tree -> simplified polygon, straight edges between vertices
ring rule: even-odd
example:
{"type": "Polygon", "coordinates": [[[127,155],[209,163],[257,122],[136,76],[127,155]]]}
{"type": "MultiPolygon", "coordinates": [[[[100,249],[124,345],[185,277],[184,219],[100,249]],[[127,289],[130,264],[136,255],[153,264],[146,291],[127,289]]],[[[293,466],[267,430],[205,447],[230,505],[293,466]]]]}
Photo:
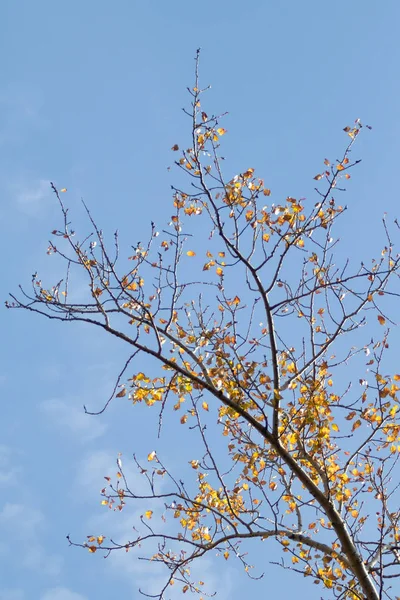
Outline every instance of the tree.
{"type": "Polygon", "coordinates": [[[119,339],[131,352],[101,413],[115,396],[158,408],[159,429],[169,408],[177,413],[176,425],[185,429],[202,444],[202,453],[186,456],[192,477],[173,472],[153,450],[144,465],[135,457],[136,466],[148,485],[146,494],[132,489],[119,459],[115,480],[108,477],[101,504],[121,511],[127,502],[147,501],[148,509],[136,523],[135,538],[119,544],[102,535],[90,536],[83,545],[70,539],[70,544],[107,553],[150,545],[148,559],[167,566],[167,578],[160,599],[172,583],[201,594],[204,583],[191,579],[190,564],[215,549],[226,559],[237,558],[250,575],[251,569],[241,545],[263,541],[278,544],[282,554],[281,565],[323,584],[335,598],[368,599],[394,598],[393,584],[400,575],[400,510],[395,498],[399,485],[400,422],[397,415],[400,374],[386,374],[384,360],[388,346],[388,297],[398,297],[399,255],[394,253],[390,226],[383,220],[385,244],[379,259],[353,267],[349,259],[341,260],[334,232],[346,210],[336,200],[357,161],[352,159],[353,147],[364,126],[359,120],[345,130],[349,140],[341,159],[332,163],[325,159],[323,170],[315,176],[317,203],[290,197],[280,204],[270,204],[270,191],[251,168],[225,180],[220,155],[221,137],[227,132],[220,125],[221,117],[207,115],[200,103],[205,90],[199,87],[197,52],[195,82],[190,91],[191,147],[180,152],[177,143],[172,149],[178,157],[175,164],[189,178],[190,187],[173,189],[174,216],[160,236],[153,222],[148,241],[135,247],[129,268],[120,270],[118,235],[110,250],[88,207],[84,205],[93,231],[80,242],[71,227],[62,191],[51,185],[60,207],[63,221],[47,251],[66,263],[66,276],[53,286],[45,286],[35,273],[31,291],[12,295],[7,307],[20,308],[60,321],[88,323],[119,339]],[[90,290],[78,302],[69,300],[71,276],[75,270],[84,271],[90,290]],[[161,499],[164,525],[152,527],[153,503],[159,508],[161,499]],[[150,366],[145,369],[130,371],[139,364],[150,366]]]}

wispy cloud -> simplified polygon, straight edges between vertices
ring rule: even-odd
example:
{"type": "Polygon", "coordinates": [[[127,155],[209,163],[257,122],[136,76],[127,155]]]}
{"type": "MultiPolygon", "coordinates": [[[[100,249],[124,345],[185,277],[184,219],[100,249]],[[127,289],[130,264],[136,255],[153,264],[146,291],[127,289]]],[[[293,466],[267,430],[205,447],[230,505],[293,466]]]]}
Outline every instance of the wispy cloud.
{"type": "Polygon", "coordinates": [[[42,116],[43,96],[40,90],[37,86],[31,85],[24,82],[16,82],[10,84],[2,90],[0,94],[1,124],[0,145],[17,145],[23,143],[24,139],[48,123],[42,116]]]}
{"type": "MultiPolygon", "coordinates": [[[[100,483],[104,483],[104,476],[114,476],[118,470],[117,463],[117,456],[112,451],[98,450],[89,453],[81,460],[80,465],[77,471],[78,472],[76,484],[81,488],[83,492],[90,494],[94,489],[98,489],[100,483]]],[[[131,488],[135,490],[139,494],[145,491],[145,483],[144,478],[139,475],[134,466],[133,460],[127,461],[122,456],[123,469],[131,488]]]]}
{"type": "Polygon", "coordinates": [[[95,439],[101,436],[105,432],[107,427],[105,423],[85,413],[82,407],[74,406],[73,401],[68,402],[56,398],[47,400],[41,403],[40,409],[48,418],[53,426],[57,427],[61,432],[72,434],[76,438],[83,442],[87,442],[95,439]]]}
{"type": "MultiPolygon", "coordinates": [[[[128,500],[122,512],[114,512],[104,507],[103,513],[93,515],[86,523],[85,534],[96,535],[104,535],[122,543],[133,540],[138,533],[132,528],[140,523],[140,516],[150,508],[155,511],[151,523],[154,529],[168,534],[172,532],[169,522],[164,522],[161,517],[164,509],[164,500],[151,501],[147,500],[128,500]]],[[[144,545],[140,548],[135,548],[128,552],[117,550],[112,552],[103,563],[105,572],[110,577],[123,578],[136,592],[139,587],[147,594],[158,594],[166,583],[168,576],[168,570],[157,563],[138,560],[140,556],[151,555],[156,547],[156,540],[154,545],[144,545]]],[[[113,479],[119,469],[116,463],[117,457],[112,453],[103,450],[89,453],[81,462],[77,470],[77,478],[75,488],[80,487],[83,493],[78,497],[93,497],[93,490],[98,490],[103,484],[105,475],[113,479]]],[[[198,580],[205,580],[209,592],[218,591],[218,597],[222,600],[227,600],[231,595],[235,575],[232,569],[220,559],[215,561],[215,554],[194,564],[193,570],[198,580]]],[[[145,494],[149,492],[145,476],[138,473],[132,460],[121,456],[122,468],[130,489],[137,495],[145,494]]],[[[182,597],[182,586],[177,585],[168,589],[168,597],[174,600],[182,597]]]]}
{"type": "Polygon", "coordinates": [[[18,479],[18,475],[21,471],[21,467],[14,464],[13,456],[13,452],[10,447],[4,445],[0,445],[0,487],[5,485],[9,486],[17,483],[18,479]]]}
{"type": "Polygon", "coordinates": [[[63,587],[56,587],[47,590],[41,597],[40,600],[88,600],[87,597],[81,594],[74,592],[67,588],[63,587]]]}
{"type": "Polygon", "coordinates": [[[29,182],[20,183],[9,185],[9,192],[17,207],[20,211],[28,215],[34,215],[43,211],[51,196],[51,190],[49,181],[44,179],[40,179],[29,182]]]}
{"type": "Polygon", "coordinates": [[[5,503],[0,512],[0,528],[2,532],[2,537],[8,540],[8,551],[9,555],[13,555],[18,554],[21,566],[31,570],[38,571],[47,576],[55,576],[59,574],[61,570],[62,559],[56,555],[52,554],[47,554],[43,546],[38,541],[41,531],[45,523],[45,519],[43,514],[40,510],[26,504],[12,503],[5,503]]]}

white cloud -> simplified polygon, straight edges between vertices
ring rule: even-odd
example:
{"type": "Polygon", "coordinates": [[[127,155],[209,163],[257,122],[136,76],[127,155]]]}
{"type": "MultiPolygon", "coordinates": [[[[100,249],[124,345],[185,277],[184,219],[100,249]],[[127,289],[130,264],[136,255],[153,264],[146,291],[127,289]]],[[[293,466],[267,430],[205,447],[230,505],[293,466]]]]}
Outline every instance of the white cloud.
{"type": "Polygon", "coordinates": [[[39,544],[35,544],[30,547],[27,547],[23,556],[21,564],[26,568],[36,572],[40,572],[47,576],[54,577],[60,574],[62,568],[63,560],[60,556],[54,556],[46,553],[45,549],[39,544]]]}
{"type": "Polygon", "coordinates": [[[13,529],[14,535],[21,539],[26,538],[31,538],[35,536],[37,528],[43,523],[44,519],[42,512],[34,508],[22,504],[12,503],[6,503],[3,507],[0,513],[0,523],[13,529]]]}
{"type": "Polygon", "coordinates": [[[17,483],[17,477],[21,470],[21,468],[13,463],[13,454],[12,449],[4,445],[0,445],[0,486],[8,485],[7,486],[17,483]]]}
{"type": "Polygon", "coordinates": [[[25,82],[14,82],[3,88],[0,94],[0,105],[1,113],[3,117],[2,130],[0,134],[0,145],[17,145],[22,144],[27,137],[34,135],[37,130],[47,126],[47,121],[42,117],[43,95],[38,86],[32,85],[25,82]]]}
{"type": "Polygon", "coordinates": [[[67,588],[61,587],[55,587],[57,588],[52,588],[48,590],[41,596],[40,600],[87,600],[87,597],[81,594],[74,592],[67,588]]]}
{"type": "MultiPolygon", "coordinates": [[[[92,535],[104,535],[119,543],[131,542],[138,534],[132,527],[140,525],[140,515],[150,508],[155,511],[151,523],[154,529],[168,533],[172,532],[169,522],[164,523],[161,518],[164,507],[164,500],[126,500],[126,505],[122,512],[110,510],[106,508],[90,517],[85,526],[85,530],[92,535]]],[[[150,556],[156,549],[156,542],[150,543],[127,553],[123,550],[114,550],[102,564],[105,574],[111,577],[122,578],[137,592],[138,588],[149,594],[158,594],[168,580],[168,571],[163,565],[139,560],[139,556],[150,556]]],[[[94,497],[105,483],[104,476],[110,476],[114,482],[118,467],[116,463],[117,456],[111,452],[103,451],[96,451],[88,454],[81,462],[77,470],[77,479],[74,488],[81,487],[83,494],[77,494],[82,498],[89,496],[94,497]]],[[[197,575],[196,579],[205,581],[209,592],[218,591],[218,597],[222,600],[226,600],[231,596],[234,574],[221,558],[216,558],[215,552],[193,564],[193,572],[197,575]]],[[[122,456],[122,469],[132,492],[138,495],[149,493],[145,476],[138,473],[132,459],[122,456]]],[[[168,589],[168,597],[174,600],[182,597],[182,586],[177,585],[168,589]]]]}
{"type": "Polygon", "coordinates": [[[35,214],[42,210],[49,200],[52,193],[49,180],[40,179],[33,182],[13,185],[11,189],[17,205],[21,211],[29,215],[35,214]]]}
{"type": "MultiPolygon", "coordinates": [[[[21,566],[31,570],[38,571],[47,576],[56,576],[61,572],[62,560],[59,556],[53,554],[47,554],[43,546],[38,540],[42,529],[45,523],[45,519],[43,513],[39,510],[31,506],[17,503],[5,503],[0,512],[0,527],[1,537],[8,540],[8,556],[18,554],[21,566]]],[[[3,557],[7,556],[4,552],[3,557]]]]}
{"type": "Polygon", "coordinates": [[[90,441],[99,437],[105,432],[107,426],[96,417],[86,414],[82,407],[75,406],[70,402],[68,403],[60,399],[50,399],[41,403],[40,408],[45,415],[51,420],[52,424],[63,432],[67,431],[83,442],[90,441]]]}

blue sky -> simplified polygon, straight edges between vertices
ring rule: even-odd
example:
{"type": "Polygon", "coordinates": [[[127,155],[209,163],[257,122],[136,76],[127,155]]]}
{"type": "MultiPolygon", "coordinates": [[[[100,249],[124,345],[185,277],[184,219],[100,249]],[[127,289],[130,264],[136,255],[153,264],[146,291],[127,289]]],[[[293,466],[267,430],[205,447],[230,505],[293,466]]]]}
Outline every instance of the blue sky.
{"type": "MultiPolygon", "coordinates": [[[[37,271],[56,278],[57,266],[45,253],[50,232],[60,221],[49,181],[68,188],[66,198],[77,226],[85,227],[80,201],[82,195],[101,226],[111,232],[118,227],[127,246],[139,240],[151,219],[161,224],[170,217],[170,184],[175,182],[170,147],[189,137],[189,124],[180,109],[188,103],[187,86],[192,84],[195,49],[202,46],[201,75],[203,84],[213,85],[206,99],[210,112],[230,112],[224,121],[226,169],[233,174],[254,166],[272,190],[275,198],[313,196],[314,177],[326,155],[335,160],[347,142],[341,129],[359,117],[374,128],[359,139],[356,152],[364,160],[353,174],[346,201],[350,212],[342,226],[341,236],[351,239],[351,254],[357,258],[370,255],[381,246],[376,226],[385,211],[394,217],[398,204],[397,181],[400,132],[398,109],[400,51],[398,41],[400,6],[397,0],[324,3],[319,1],[251,2],[205,0],[201,3],[121,0],[117,4],[98,0],[60,2],[22,0],[2,3],[0,24],[1,68],[0,97],[0,209],[3,298],[37,271]]],[[[103,560],[69,548],[64,536],[70,533],[76,540],[102,528],[122,535],[130,529],[131,515],[105,515],[98,493],[107,470],[113,469],[117,453],[146,455],[156,430],[146,414],[120,402],[99,419],[83,415],[82,404],[98,409],[111,390],[125,354],[118,345],[87,328],[47,322],[23,313],[1,311],[2,339],[0,369],[2,416],[0,443],[0,600],[102,600],[111,597],[139,598],[137,587],[152,583],[155,574],[127,558],[103,560]]],[[[264,549],[260,570],[267,571],[262,583],[251,583],[251,596],[260,599],[267,592],[284,600],[303,591],[310,600],[319,599],[322,591],[301,579],[268,566],[264,549]]],[[[209,561],[204,569],[223,600],[241,598],[249,581],[232,566],[209,561]]]]}

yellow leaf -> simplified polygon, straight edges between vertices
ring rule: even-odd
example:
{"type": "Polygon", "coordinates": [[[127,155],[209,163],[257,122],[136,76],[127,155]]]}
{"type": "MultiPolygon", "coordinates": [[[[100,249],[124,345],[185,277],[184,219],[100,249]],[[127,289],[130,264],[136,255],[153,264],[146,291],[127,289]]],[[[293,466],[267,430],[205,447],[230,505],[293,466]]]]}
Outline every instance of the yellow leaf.
{"type": "Polygon", "coordinates": [[[381,325],[383,326],[384,325],[386,321],[384,317],[382,315],[378,315],[377,318],[380,324],[381,325]]]}
{"type": "Polygon", "coordinates": [[[204,401],[202,404],[202,408],[207,411],[209,411],[209,407],[207,402],[204,401]]]}
{"type": "Polygon", "coordinates": [[[339,163],[336,167],[338,171],[344,170],[344,169],[343,165],[340,164],[339,163]]]}
{"type": "Polygon", "coordinates": [[[353,518],[357,518],[359,513],[358,514],[358,510],[354,510],[356,509],[352,510],[351,511],[350,513],[353,518]]]}
{"type": "Polygon", "coordinates": [[[195,256],[195,252],[191,250],[190,250],[186,252],[187,256],[191,257],[195,256]]]}
{"type": "Polygon", "coordinates": [[[220,136],[223,136],[226,132],[227,131],[223,128],[219,128],[218,127],[217,132],[220,136]]]}
{"type": "Polygon", "coordinates": [[[149,511],[146,511],[144,516],[148,519],[151,519],[153,514],[153,511],[151,510],[147,510],[149,511]]]}
{"type": "Polygon", "coordinates": [[[152,451],[148,456],[148,458],[147,456],[148,461],[153,461],[156,456],[156,452],[154,451],[152,451]]]}
{"type": "Polygon", "coordinates": [[[67,188],[63,188],[59,191],[63,193],[67,192],[67,188]]]}
{"type": "Polygon", "coordinates": [[[337,424],[335,423],[333,423],[331,428],[333,429],[331,430],[338,432],[339,430],[339,428],[337,424]]]}
{"type": "Polygon", "coordinates": [[[400,374],[395,374],[393,377],[393,378],[395,381],[399,381],[400,379],[400,374]]]}
{"type": "Polygon", "coordinates": [[[108,505],[109,504],[108,500],[102,500],[101,503],[103,505],[108,505]]]}
{"type": "Polygon", "coordinates": [[[100,535],[102,536],[98,536],[97,538],[97,542],[100,546],[104,540],[104,536],[100,535]]]}
{"type": "Polygon", "coordinates": [[[277,486],[277,483],[273,481],[271,481],[269,485],[269,487],[272,491],[276,490],[277,486]]]}
{"type": "Polygon", "coordinates": [[[220,267],[219,266],[216,270],[216,272],[218,276],[222,276],[223,274],[223,269],[220,267]]]}

